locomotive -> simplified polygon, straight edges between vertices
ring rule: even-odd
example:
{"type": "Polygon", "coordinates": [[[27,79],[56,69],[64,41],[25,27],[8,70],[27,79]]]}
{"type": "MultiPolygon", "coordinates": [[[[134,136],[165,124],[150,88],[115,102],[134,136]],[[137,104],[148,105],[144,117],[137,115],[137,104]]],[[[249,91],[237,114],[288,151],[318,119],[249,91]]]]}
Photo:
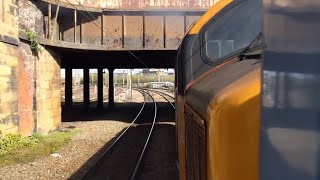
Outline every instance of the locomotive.
{"type": "Polygon", "coordinates": [[[190,28],[183,39],[178,51],[175,71],[176,75],[176,128],[179,176],[181,180],[252,180],[263,179],[267,180],[284,179],[319,179],[320,149],[319,143],[320,127],[316,125],[320,105],[319,82],[311,76],[320,72],[320,63],[314,59],[320,54],[319,35],[316,33],[320,26],[320,2],[309,0],[301,2],[290,0],[285,1],[273,0],[222,0],[211,8],[196,22],[190,28]],[[296,120],[302,117],[302,112],[294,109],[309,101],[307,114],[310,121],[296,120]],[[305,84],[308,95],[303,95],[300,91],[305,84]],[[285,105],[286,102],[294,102],[295,108],[285,105]],[[303,158],[307,158],[311,162],[304,166],[303,158]],[[298,68],[303,59],[306,68],[298,68]],[[274,132],[285,136],[281,137],[269,132],[270,128],[274,132]],[[301,27],[307,27],[307,31],[303,31],[301,27]],[[281,84],[285,82],[290,82],[287,86],[281,84]],[[292,118],[292,113],[300,115],[292,118]],[[293,59],[294,64],[290,63],[289,59],[293,59]],[[282,130],[285,126],[289,132],[282,130]],[[300,94],[298,98],[292,94],[300,94]],[[293,141],[297,136],[301,139],[293,141]],[[308,142],[308,137],[314,140],[308,142]],[[314,34],[312,38],[308,33],[314,34]],[[299,129],[308,131],[295,131],[299,129]],[[290,124],[294,120],[294,125],[290,124]]]}

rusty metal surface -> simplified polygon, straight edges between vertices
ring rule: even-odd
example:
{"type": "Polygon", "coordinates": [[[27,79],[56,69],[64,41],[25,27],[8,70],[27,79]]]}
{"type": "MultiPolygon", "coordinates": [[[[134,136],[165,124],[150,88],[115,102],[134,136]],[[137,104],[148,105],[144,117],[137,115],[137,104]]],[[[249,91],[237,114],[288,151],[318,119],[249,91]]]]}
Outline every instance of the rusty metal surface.
{"type": "Polygon", "coordinates": [[[133,49],[138,48],[142,49],[143,47],[143,17],[141,16],[125,16],[124,19],[124,47],[128,49],[133,49]]]}
{"type": "MultiPolygon", "coordinates": [[[[55,17],[51,17],[49,22],[50,14],[57,14],[57,7],[51,7],[45,3],[44,6],[37,6],[44,9],[41,10],[48,13],[39,15],[39,17],[43,19],[42,30],[35,29],[41,38],[46,37],[53,32],[54,38],[47,44],[54,46],[77,49],[100,50],[121,50],[125,49],[130,50],[161,50],[163,49],[174,50],[178,48],[186,31],[192,23],[202,15],[204,11],[183,10],[179,11],[166,11],[163,9],[156,11],[151,10],[131,11],[108,11],[94,12],[78,11],[66,8],[62,6],[59,13],[55,30],[53,24],[55,17]]],[[[93,3],[97,1],[83,1],[83,3],[93,3]]],[[[22,28],[27,23],[20,21],[22,28]]],[[[45,45],[48,39],[43,41],[45,45]]],[[[61,1],[60,5],[64,5],[61,1]]]]}
{"type": "Polygon", "coordinates": [[[156,49],[165,47],[164,46],[164,28],[163,17],[161,16],[145,16],[145,48],[156,49]]]}
{"type": "Polygon", "coordinates": [[[60,30],[62,33],[62,38],[61,40],[68,42],[74,42],[74,32],[73,19],[71,18],[64,18],[64,20],[60,22],[60,30]]]}
{"type": "MultiPolygon", "coordinates": [[[[51,43],[49,39],[42,38],[39,40],[42,44],[74,49],[103,50],[101,51],[110,50],[151,50],[173,50],[177,49],[181,42],[185,32],[194,21],[200,17],[198,16],[138,16],[103,15],[103,20],[101,20],[101,14],[96,14],[94,21],[86,21],[84,17],[80,17],[76,26],[75,26],[73,17],[67,18],[60,18],[59,25],[59,31],[55,31],[60,32],[61,38],[56,37],[51,43]],[[76,36],[76,42],[73,41],[76,36]]],[[[25,37],[20,34],[20,38],[25,39],[25,37]]]]}
{"type": "MultiPolygon", "coordinates": [[[[61,0],[63,7],[73,8],[72,5],[76,5],[78,8],[82,9],[84,8],[90,11],[94,11],[98,12],[104,10],[110,10],[123,9],[127,10],[134,9],[164,9],[162,8],[171,9],[207,9],[215,4],[220,0],[61,0]]],[[[42,0],[42,1],[54,4],[58,2],[55,0],[42,0]]]]}
{"type": "MultiPolygon", "coordinates": [[[[161,8],[165,8],[186,9],[197,9],[208,8],[213,5],[215,4],[215,0],[100,0],[100,7],[108,9],[108,8],[112,9],[116,8],[121,9],[144,9],[161,8]]],[[[91,5],[92,6],[93,4],[84,0],[84,5],[90,6],[91,5]]],[[[91,0],[86,0],[89,1],[91,0]]]]}
{"type": "MultiPolygon", "coordinates": [[[[100,51],[123,51],[134,50],[154,50],[161,51],[172,50],[176,50],[176,48],[171,49],[167,48],[156,48],[158,49],[144,48],[144,49],[137,47],[139,48],[129,48],[131,49],[120,47],[111,47],[108,45],[102,45],[88,44],[84,44],[68,42],[57,40],[50,42],[50,40],[43,38],[37,38],[38,42],[43,45],[50,46],[58,48],[69,49],[85,50],[100,51]]],[[[27,41],[28,41],[25,35],[24,31],[20,31],[19,34],[19,38],[24,40],[27,41]]]]}
{"type": "Polygon", "coordinates": [[[101,23],[102,25],[101,19],[101,15],[95,14],[91,14],[94,16],[94,20],[90,21],[89,21],[83,17],[81,19],[81,37],[80,35],[83,44],[98,45],[102,45],[101,40],[101,28],[102,30],[101,23]]]}
{"type": "Polygon", "coordinates": [[[170,49],[171,48],[178,48],[178,47],[180,44],[184,35],[184,17],[182,16],[166,16],[166,25],[165,38],[166,36],[165,42],[166,40],[166,45],[165,47],[170,49]]]}
{"type": "Polygon", "coordinates": [[[122,23],[122,16],[112,16],[104,15],[103,18],[104,33],[103,40],[103,44],[107,46],[109,48],[122,48],[122,34],[123,30],[122,23]]]}

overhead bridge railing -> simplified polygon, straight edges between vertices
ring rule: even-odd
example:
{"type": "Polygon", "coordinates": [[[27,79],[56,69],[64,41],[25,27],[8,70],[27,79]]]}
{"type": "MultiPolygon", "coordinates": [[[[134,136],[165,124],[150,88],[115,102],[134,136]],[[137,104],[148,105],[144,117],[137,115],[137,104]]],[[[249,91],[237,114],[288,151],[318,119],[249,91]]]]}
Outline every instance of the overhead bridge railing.
{"type": "Polygon", "coordinates": [[[215,4],[221,0],[195,0],[191,1],[183,0],[42,0],[40,1],[55,5],[60,4],[61,8],[62,7],[73,9],[75,5],[78,10],[87,10],[91,12],[101,12],[105,10],[122,10],[120,9],[130,10],[163,9],[163,8],[168,9],[175,9],[179,10],[190,9],[198,9],[202,10],[204,9],[208,9],[215,4]]]}
{"type": "MultiPolygon", "coordinates": [[[[44,0],[33,2],[43,14],[43,24],[44,29],[43,34],[38,36],[38,42],[42,44],[64,48],[108,51],[137,50],[176,50],[180,44],[187,30],[193,22],[197,20],[207,9],[200,6],[182,6],[181,3],[176,6],[167,7],[163,6],[153,6],[145,9],[141,4],[136,6],[136,8],[120,9],[106,9],[101,7],[97,8],[79,4],[79,0],[44,0]]],[[[22,28],[19,35],[21,39],[27,40],[25,32],[22,28]]],[[[208,0],[207,5],[214,2],[212,0],[208,0]]],[[[124,8],[128,7],[121,1],[124,8]]]]}

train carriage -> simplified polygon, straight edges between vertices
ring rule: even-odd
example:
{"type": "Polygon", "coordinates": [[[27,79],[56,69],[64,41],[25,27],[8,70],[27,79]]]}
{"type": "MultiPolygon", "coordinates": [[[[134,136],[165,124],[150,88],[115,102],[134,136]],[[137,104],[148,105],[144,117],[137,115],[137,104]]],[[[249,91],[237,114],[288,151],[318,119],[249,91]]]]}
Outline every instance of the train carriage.
{"type": "MultiPolygon", "coordinates": [[[[272,1],[248,0],[221,0],[207,12],[189,29],[178,50],[176,69],[176,116],[178,160],[180,179],[195,180],[213,179],[218,180],[244,180],[271,179],[290,179],[299,177],[290,176],[288,172],[282,172],[283,176],[279,178],[275,175],[265,174],[272,166],[277,167],[276,158],[268,155],[267,149],[271,147],[266,145],[265,133],[260,126],[264,128],[267,123],[262,123],[274,112],[266,109],[260,101],[272,98],[270,87],[275,88],[267,72],[262,65],[262,57],[273,66],[277,65],[275,61],[269,60],[270,56],[266,56],[266,45],[272,48],[277,47],[280,43],[284,46],[286,42],[296,43],[298,48],[299,41],[289,41],[295,37],[282,35],[288,39],[281,39],[272,28],[279,30],[281,26],[294,28],[286,31],[293,31],[300,23],[294,24],[290,18],[301,15],[316,21],[314,15],[319,18],[317,10],[313,10],[310,15],[307,11],[303,13],[293,4],[297,3],[302,7],[306,6],[310,9],[310,4],[320,5],[310,0],[305,3],[288,0],[284,4],[276,0],[272,1]],[[274,14],[283,13],[280,21],[271,20],[274,14]],[[272,6],[278,4],[272,11],[267,11],[266,7],[272,6]],[[269,43],[263,43],[266,37],[270,39],[269,43]],[[296,7],[287,11],[289,6],[296,7]],[[281,24],[281,19],[283,23],[290,22],[291,24],[281,24]]],[[[317,140],[308,148],[312,148],[313,156],[319,164],[319,145],[317,140]]],[[[316,127],[316,133],[309,136],[312,138],[319,138],[319,127],[316,127]]],[[[299,149],[295,155],[308,151],[299,149]]],[[[315,22],[308,26],[320,27],[315,22]]],[[[319,104],[315,103],[311,106],[319,108],[319,104]]],[[[309,163],[312,168],[319,168],[318,164],[313,166],[309,163]]],[[[283,53],[289,57],[293,58],[292,54],[283,53]]],[[[318,48],[313,47],[310,49],[317,49],[316,53],[320,52],[318,48]]],[[[306,38],[311,41],[315,44],[315,40],[306,38]]],[[[287,61],[280,66],[285,67],[287,61]]],[[[292,34],[300,35],[296,31],[292,34]]],[[[281,90],[284,93],[289,89],[281,90]]],[[[307,178],[312,176],[300,176],[307,178]]],[[[315,82],[313,87],[318,86],[315,82]]],[[[316,68],[318,73],[320,68],[316,68]]],[[[314,98],[319,98],[318,94],[314,98]]],[[[316,172],[320,171],[312,169],[316,172]]]]}

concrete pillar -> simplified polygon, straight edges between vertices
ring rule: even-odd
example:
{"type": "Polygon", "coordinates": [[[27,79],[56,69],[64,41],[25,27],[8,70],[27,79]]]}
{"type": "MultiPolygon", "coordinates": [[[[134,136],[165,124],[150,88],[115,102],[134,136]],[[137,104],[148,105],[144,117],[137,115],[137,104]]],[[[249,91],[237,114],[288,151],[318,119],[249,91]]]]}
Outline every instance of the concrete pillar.
{"type": "Polygon", "coordinates": [[[98,89],[98,107],[101,108],[103,107],[103,70],[102,68],[98,68],[98,85],[97,83],[98,87],[97,87],[98,89]]]}
{"type": "Polygon", "coordinates": [[[113,75],[114,69],[110,69],[112,68],[108,69],[109,73],[109,89],[108,93],[109,95],[108,94],[109,100],[109,105],[112,106],[114,105],[114,88],[113,75]]]}
{"type": "Polygon", "coordinates": [[[65,103],[67,108],[73,107],[72,106],[73,101],[72,96],[73,96],[72,91],[72,68],[66,68],[65,71],[65,103]]]}
{"type": "Polygon", "coordinates": [[[88,108],[90,104],[90,86],[89,84],[90,80],[89,82],[90,77],[89,72],[89,68],[85,68],[84,70],[83,77],[83,94],[84,104],[86,108],[88,108]]]}

